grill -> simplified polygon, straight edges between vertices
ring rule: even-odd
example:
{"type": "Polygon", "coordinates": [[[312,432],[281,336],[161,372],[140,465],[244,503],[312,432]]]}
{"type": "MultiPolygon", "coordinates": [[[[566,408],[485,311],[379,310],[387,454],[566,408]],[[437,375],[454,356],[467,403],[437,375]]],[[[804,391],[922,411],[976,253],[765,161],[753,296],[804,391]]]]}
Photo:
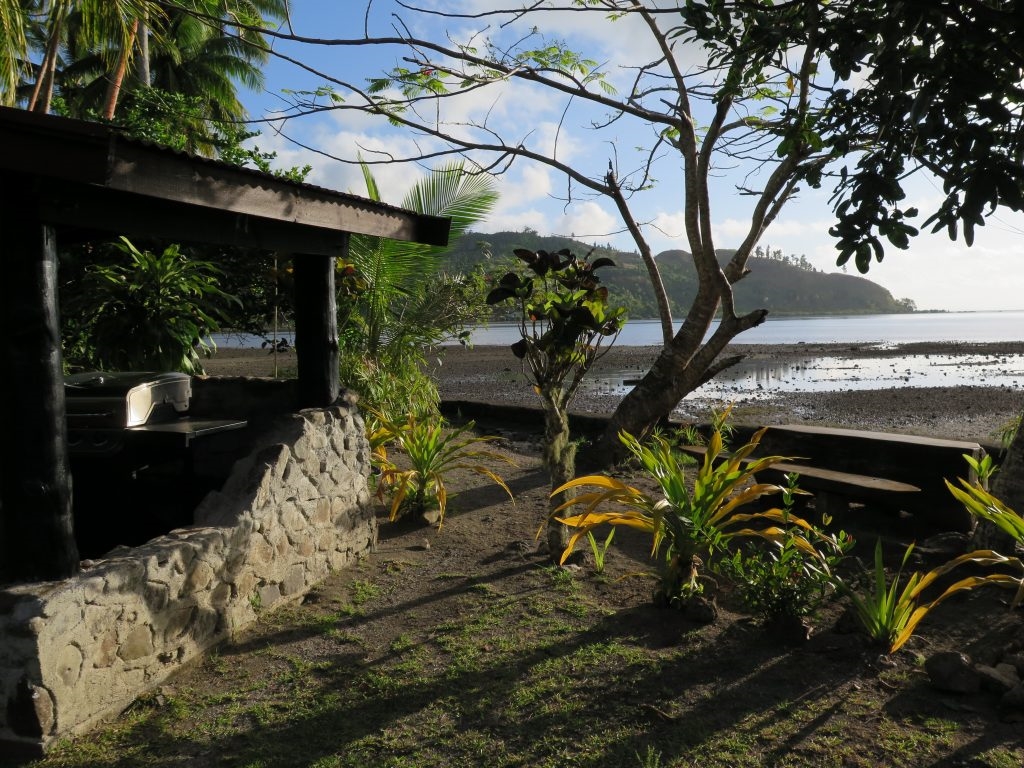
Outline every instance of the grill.
{"type": "Polygon", "coordinates": [[[131,458],[144,462],[149,453],[188,447],[195,438],[246,427],[246,421],[188,418],[191,395],[191,377],[183,373],[129,372],[88,372],[65,377],[65,390],[69,451],[72,456],[111,456],[119,453],[130,443],[140,454],[131,458]]]}
{"type": "Polygon", "coordinates": [[[187,374],[176,373],[124,372],[102,373],[91,372],[72,375],[65,378],[66,405],[69,430],[94,429],[121,429],[174,420],[187,413],[191,396],[191,379],[187,374]]]}

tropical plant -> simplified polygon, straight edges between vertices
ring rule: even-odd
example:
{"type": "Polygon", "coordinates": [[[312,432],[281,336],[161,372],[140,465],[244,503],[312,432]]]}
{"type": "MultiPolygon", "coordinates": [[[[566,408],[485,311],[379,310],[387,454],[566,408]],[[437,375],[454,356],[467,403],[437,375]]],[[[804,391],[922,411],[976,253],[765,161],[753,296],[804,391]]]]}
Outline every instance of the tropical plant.
{"type": "MultiPolygon", "coordinates": [[[[544,442],[544,461],[553,489],[562,488],[551,495],[551,513],[565,500],[566,483],[574,476],[576,444],[571,441],[568,409],[589,369],[614,342],[626,319],[624,308],[609,305],[607,289],[601,286],[597,270],[615,263],[604,257],[591,262],[564,250],[554,253],[516,249],[514,255],[528,267],[529,275],[510,272],[503,276],[487,296],[489,306],[512,301],[517,310],[520,339],[510,347],[514,355],[524,362],[527,375],[542,400],[545,427],[544,442]]],[[[559,526],[550,526],[548,543],[553,558],[566,544],[564,529],[559,526]]]]}
{"type": "Polygon", "coordinates": [[[606,556],[608,551],[612,545],[616,529],[612,526],[603,542],[599,542],[593,531],[587,531],[587,537],[594,560],[594,570],[599,574],[603,573],[605,569],[606,556]]]}
{"type": "Polygon", "coordinates": [[[881,539],[875,542],[874,567],[863,592],[859,592],[843,579],[836,578],[837,587],[850,597],[855,616],[870,639],[880,644],[887,645],[889,654],[895,652],[910,639],[920,622],[930,611],[950,596],[980,586],[995,585],[1013,588],[1017,591],[1013,604],[1018,605],[1024,596],[1024,582],[1021,578],[1002,573],[965,577],[949,585],[930,601],[924,602],[924,592],[940,578],[961,565],[968,564],[984,566],[1009,566],[1024,572],[1024,564],[1017,558],[1004,556],[991,550],[977,550],[961,555],[926,573],[914,572],[901,588],[903,570],[914,548],[913,543],[906,548],[898,569],[891,582],[887,579],[883,558],[881,539]]]}
{"type": "Polygon", "coordinates": [[[946,479],[946,485],[955,498],[961,502],[970,513],[983,520],[988,522],[1010,536],[1017,545],[1024,545],[1024,519],[1017,512],[1010,508],[983,486],[959,478],[959,488],[946,479]]]}
{"type": "Polygon", "coordinates": [[[390,520],[394,521],[403,516],[423,513],[435,506],[438,512],[437,523],[439,530],[443,524],[448,498],[446,476],[456,470],[467,470],[491,480],[505,491],[514,502],[512,493],[502,478],[480,461],[500,462],[515,465],[515,461],[506,455],[479,447],[497,438],[472,434],[476,424],[471,421],[455,428],[446,428],[439,418],[422,419],[411,413],[404,421],[395,422],[377,412],[372,441],[375,447],[374,457],[381,471],[378,490],[380,496],[387,491],[391,492],[390,520]],[[380,448],[390,442],[405,455],[410,466],[402,469],[380,448]]]}
{"type": "Polygon", "coordinates": [[[78,347],[88,352],[81,363],[107,370],[151,370],[202,373],[201,355],[211,350],[210,334],[220,329],[217,318],[225,306],[238,300],[218,288],[219,270],[208,262],[188,258],[177,245],[170,245],[159,254],[139,249],[123,236],[119,242],[111,244],[128,262],[93,265],[86,269],[81,293],[77,297],[76,315],[82,320],[74,325],[78,334],[89,338],[89,344],[78,347]]]}
{"type": "MultiPolygon", "coordinates": [[[[481,275],[451,276],[439,272],[445,248],[356,234],[351,238],[348,259],[364,284],[358,294],[339,298],[340,321],[341,369],[342,379],[362,393],[373,407],[390,412],[400,412],[412,406],[420,415],[436,410],[438,398],[435,386],[423,369],[428,350],[486,319],[481,275]]],[[[468,171],[463,163],[450,163],[417,181],[402,200],[402,207],[422,214],[451,217],[451,235],[453,239],[486,216],[498,199],[493,179],[485,173],[468,171]]],[[[382,196],[368,164],[362,165],[368,198],[380,201],[382,196]]]]}
{"type": "Polygon", "coordinates": [[[22,77],[30,71],[28,60],[28,42],[25,29],[28,25],[27,13],[23,3],[17,2],[2,2],[0,6],[0,48],[4,53],[0,58],[0,106],[15,106],[17,99],[17,90],[22,77]]]}
{"type": "Polygon", "coordinates": [[[568,500],[556,510],[558,514],[575,507],[584,511],[555,520],[575,530],[563,552],[562,562],[570,555],[579,539],[600,525],[625,526],[640,530],[652,536],[652,557],[660,556],[658,599],[677,605],[703,590],[700,569],[708,558],[719,556],[734,537],[756,537],[781,543],[787,540],[810,557],[821,557],[803,533],[812,530],[809,523],[778,508],[747,513],[740,510],[750,503],[785,490],[779,485],[755,482],[756,473],[784,458],[777,456],[750,458],[765,430],[758,431],[751,441],[730,455],[723,454],[721,433],[711,435],[703,463],[696,468],[692,484],[687,482],[687,468],[692,463],[664,438],[657,435],[643,444],[626,432],[619,436],[629,453],[661,488],[660,499],[607,475],[590,475],[574,479],[555,492],[590,486],[597,489],[568,500]]]}
{"type": "MultiPolygon", "coordinates": [[[[719,570],[736,583],[738,596],[747,609],[770,622],[780,619],[799,618],[810,614],[836,591],[833,576],[836,567],[853,545],[853,540],[842,531],[833,535],[815,526],[808,528],[789,524],[787,518],[791,515],[798,489],[799,475],[787,475],[787,485],[783,490],[783,508],[785,515],[780,527],[784,533],[783,538],[766,541],[760,547],[756,541],[746,543],[721,562],[719,570]],[[810,542],[818,552],[810,556],[800,545],[801,539],[810,542]]],[[[828,526],[831,520],[825,519],[823,525],[828,526]]]]}
{"type": "Polygon", "coordinates": [[[39,20],[42,59],[35,72],[34,83],[27,97],[27,108],[33,111],[50,112],[55,86],[62,78],[61,52],[96,54],[102,82],[95,110],[105,119],[112,118],[135,48],[139,42],[140,27],[157,30],[165,16],[162,4],[153,0],[55,0],[44,5],[39,20]]]}
{"type": "Polygon", "coordinates": [[[1022,414],[1018,414],[1006,423],[998,430],[997,434],[1000,444],[1004,450],[1008,450],[1013,443],[1021,426],[1022,414]]]}
{"type": "Polygon", "coordinates": [[[988,490],[991,479],[999,469],[992,456],[985,452],[979,459],[969,454],[962,454],[965,460],[977,479],[977,483],[983,488],[988,490]]]}

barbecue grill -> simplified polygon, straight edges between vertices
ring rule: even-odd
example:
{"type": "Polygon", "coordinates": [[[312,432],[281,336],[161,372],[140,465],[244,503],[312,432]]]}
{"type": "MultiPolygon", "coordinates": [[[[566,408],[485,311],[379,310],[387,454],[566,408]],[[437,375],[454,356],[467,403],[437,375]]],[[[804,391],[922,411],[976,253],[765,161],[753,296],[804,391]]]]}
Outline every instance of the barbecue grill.
{"type": "Polygon", "coordinates": [[[246,421],[230,420],[193,419],[188,417],[191,394],[191,377],[183,373],[169,372],[86,372],[65,377],[65,393],[69,451],[72,455],[109,456],[120,453],[127,443],[140,447],[187,448],[195,438],[246,426],[246,421]]]}
{"type": "Polygon", "coordinates": [[[191,523],[194,507],[207,491],[219,485],[223,478],[210,473],[209,452],[218,442],[209,441],[198,454],[193,440],[244,427],[246,420],[198,419],[189,416],[192,387],[192,377],[181,373],[134,372],[90,372],[65,377],[65,395],[69,450],[74,486],[75,531],[80,551],[90,556],[99,556],[115,544],[137,545],[171,529],[191,523]]]}

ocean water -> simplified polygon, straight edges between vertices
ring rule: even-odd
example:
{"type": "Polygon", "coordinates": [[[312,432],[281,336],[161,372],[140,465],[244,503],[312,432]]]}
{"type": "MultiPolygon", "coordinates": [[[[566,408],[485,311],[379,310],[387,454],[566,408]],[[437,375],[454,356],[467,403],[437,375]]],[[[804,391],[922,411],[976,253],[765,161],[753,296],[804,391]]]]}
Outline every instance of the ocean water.
{"type": "MultiPolygon", "coordinates": [[[[763,360],[745,361],[723,372],[693,396],[726,398],[741,395],[746,398],[769,397],[776,392],[848,390],[971,385],[997,386],[1024,391],[1024,355],[909,355],[897,357],[808,356],[802,359],[777,362],[763,360]]],[[[735,343],[761,344],[840,343],[885,346],[917,342],[1004,342],[1024,340],[1024,311],[1011,311],[771,318],[760,326],[738,336],[735,343]]],[[[624,395],[631,387],[641,372],[633,370],[588,377],[584,386],[595,392],[624,395]]],[[[629,346],[661,345],[660,324],[655,321],[630,321],[616,343],[629,346]]],[[[511,345],[520,337],[514,324],[495,324],[472,333],[472,343],[479,345],[511,345]]],[[[213,339],[217,346],[259,348],[266,340],[260,337],[241,334],[215,334],[213,339]]],[[[293,333],[279,333],[277,337],[293,344],[293,333]]]]}
{"type": "MultiPolygon", "coordinates": [[[[1001,312],[916,313],[879,315],[771,317],[761,325],[738,336],[734,341],[741,344],[851,343],[880,344],[945,341],[974,342],[1024,341],[1024,310],[1001,312]]],[[[653,319],[627,322],[616,343],[628,346],[661,345],[661,325],[653,319]]],[[[519,337],[516,325],[500,323],[472,331],[472,343],[482,345],[501,345],[514,343],[519,337]]]]}

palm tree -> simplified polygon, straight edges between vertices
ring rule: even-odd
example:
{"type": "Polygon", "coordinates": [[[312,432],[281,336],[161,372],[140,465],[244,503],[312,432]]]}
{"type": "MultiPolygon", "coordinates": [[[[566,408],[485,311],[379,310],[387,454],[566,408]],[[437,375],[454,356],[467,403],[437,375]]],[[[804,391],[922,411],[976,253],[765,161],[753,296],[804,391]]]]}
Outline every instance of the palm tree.
{"type": "Polygon", "coordinates": [[[285,20],[289,12],[289,0],[185,0],[173,6],[153,0],[53,0],[47,16],[43,61],[28,108],[49,111],[49,95],[56,83],[71,115],[85,117],[96,115],[108,120],[113,119],[124,92],[151,86],[199,100],[205,119],[231,121],[243,119],[247,114],[237,95],[237,84],[253,90],[263,87],[262,67],[268,59],[266,38],[257,28],[285,20]],[[96,14],[97,6],[104,8],[106,14],[96,14]],[[129,77],[134,66],[138,72],[129,77]]]}
{"type": "MultiPolygon", "coordinates": [[[[339,300],[339,307],[347,314],[341,319],[343,376],[380,410],[395,408],[423,411],[437,406],[436,387],[422,372],[425,350],[466,326],[478,322],[484,306],[484,288],[439,272],[445,249],[366,236],[352,236],[348,259],[361,278],[359,289],[348,301],[339,300]]],[[[452,218],[450,240],[455,240],[489,213],[498,198],[493,179],[485,173],[466,171],[463,162],[451,162],[418,181],[405,196],[400,206],[421,213],[452,218]]],[[[380,189],[368,165],[362,166],[368,197],[381,201],[380,189]]]]}
{"type": "MultiPolygon", "coordinates": [[[[423,339],[436,341],[436,325],[441,318],[409,317],[410,298],[416,294],[415,288],[434,280],[446,248],[390,240],[385,238],[357,235],[350,240],[349,259],[368,284],[358,306],[365,332],[365,350],[373,355],[397,336],[420,335],[423,339]]],[[[401,207],[418,213],[451,218],[450,240],[454,241],[487,215],[498,199],[493,178],[484,173],[467,173],[462,162],[451,162],[416,182],[401,202],[401,207]]],[[[369,167],[364,163],[362,167],[368,198],[381,201],[380,191],[369,167]]]]}
{"type": "Polygon", "coordinates": [[[42,25],[45,37],[42,60],[36,73],[27,108],[32,111],[49,112],[55,85],[58,79],[61,49],[68,44],[69,29],[75,28],[77,39],[74,47],[81,51],[91,51],[97,54],[103,66],[103,74],[106,78],[104,113],[112,113],[137,39],[140,19],[158,20],[164,18],[159,0],[52,0],[41,9],[43,16],[42,25]]]}
{"type": "Polygon", "coordinates": [[[26,31],[28,21],[26,9],[20,2],[0,2],[0,106],[14,106],[17,101],[17,92],[22,76],[27,72],[28,46],[26,31]]]}

